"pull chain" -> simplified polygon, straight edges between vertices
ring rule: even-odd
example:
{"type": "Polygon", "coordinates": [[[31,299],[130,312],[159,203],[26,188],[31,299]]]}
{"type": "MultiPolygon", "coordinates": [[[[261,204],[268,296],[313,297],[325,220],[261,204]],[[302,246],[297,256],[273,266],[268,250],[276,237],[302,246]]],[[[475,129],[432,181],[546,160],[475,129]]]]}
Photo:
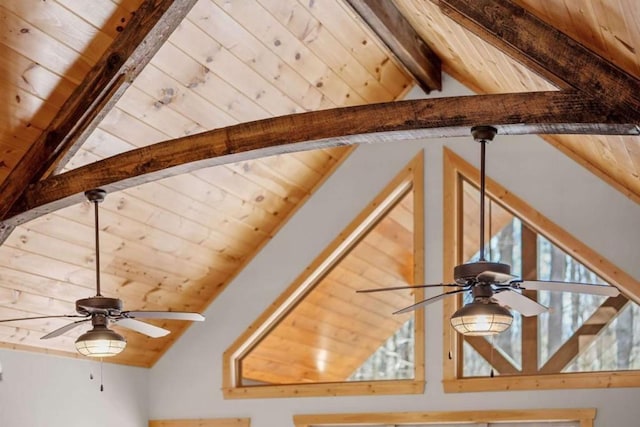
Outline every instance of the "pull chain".
{"type": "Polygon", "coordinates": [[[103,358],[100,358],[100,383],[101,381],[100,387],[100,391],[102,392],[104,391],[103,380],[103,358]]]}
{"type": "Polygon", "coordinates": [[[449,345],[448,358],[449,360],[453,360],[453,357],[452,352],[454,336],[456,332],[452,326],[450,326],[450,336],[449,345]]]}

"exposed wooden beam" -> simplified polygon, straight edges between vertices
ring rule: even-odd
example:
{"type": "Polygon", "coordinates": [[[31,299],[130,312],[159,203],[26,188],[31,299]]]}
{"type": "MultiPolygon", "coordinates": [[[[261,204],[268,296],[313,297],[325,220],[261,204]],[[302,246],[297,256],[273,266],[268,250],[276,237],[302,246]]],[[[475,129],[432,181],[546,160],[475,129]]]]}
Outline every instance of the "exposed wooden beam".
{"type": "Polygon", "coordinates": [[[441,62],[438,57],[425,42],[401,13],[392,1],[366,0],[345,0],[352,7],[387,46],[414,77],[423,90],[428,93],[434,90],[441,90],[441,62]]]}
{"type": "Polygon", "coordinates": [[[570,363],[587,348],[590,343],[596,339],[598,335],[619,313],[629,301],[623,294],[616,297],[607,298],[602,304],[549,359],[538,372],[543,374],[552,373],[560,373],[570,363]]]}
{"type": "Polygon", "coordinates": [[[530,13],[525,9],[508,0],[431,0],[440,6],[443,13],[467,29],[473,32],[547,79],[563,87],[571,87],[598,99],[603,105],[618,108],[621,113],[631,118],[640,118],[640,80],[634,77],[530,13]]]}
{"type": "Polygon", "coordinates": [[[163,142],[134,150],[37,182],[31,186],[9,214],[4,217],[0,229],[17,225],[56,210],[82,201],[84,190],[101,187],[108,191],[115,191],[202,168],[284,153],[363,143],[400,141],[431,137],[468,136],[472,126],[487,124],[495,126],[500,134],[559,134],[566,133],[639,135],[640,129],[636,124],[626,122],[603,110],[600,104],[581,95],[567,92],[536,92],[508,94],[439,98],[376,104],[341,108],[271,118],[237,125],[163,142]]]}
{"type": "Polygon", "coordinates": [[[28,185],[40,179],[49,172],[64,165],[115,104],[127,88],[190,10],[197,0],[145,0],[126,26],[66,102],[42,134],[29,148],[21,160],[5,180],[0,187],[0,216],[6,214],[20,197],[28,185]]]}

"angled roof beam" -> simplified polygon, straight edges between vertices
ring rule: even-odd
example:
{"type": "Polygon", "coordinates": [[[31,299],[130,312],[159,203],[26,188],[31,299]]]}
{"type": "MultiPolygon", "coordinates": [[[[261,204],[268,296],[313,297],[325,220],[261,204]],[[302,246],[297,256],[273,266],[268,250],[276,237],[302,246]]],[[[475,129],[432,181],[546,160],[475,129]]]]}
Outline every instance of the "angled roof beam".
{"type": "Polygon", "coordinates": [[[438,5],[445,15],[492,44],[513,58],[562,88],[573,88],[599,100],[603,104],[630,118],[640,118],[640,80],[629,74],[509,0],[431,0],[438,5]]]}
{"type": "Polygon", "coordinates": [[[431,137],[468,136],[472,126],[490,124],[496,127],[500,134],[606,134],[639,135],[640,131],[637,123],[631,123],[602,108],[600,103],[570,91],[541,92],[455,97],[394,102],[324,110],[278,117],[240,124],[168,141],[126,152],[59,175],[53,176],[33,184],[0,225],[0,240],[3,230],[65,207],[81,202],[86,189],[101,187],[108,191],[117,191],[197,169],[283,153],[363,143],[401,141],[431,137]]]}
{"type": "Polygon", "coordinates": [[[133,80],[142,70],[194,5],[197,0],[145,0],[122,31],[65,103],[44,132],[29,148],[21,160],[5,180],[0,187],[0,217],[7,213],[29,185],[48,175],[54,170],[59,171],[113,107],[133,80]]]}
{"type": "Polygon", "coordinates": [[[441,61],[437,56],[418,34],[411,25],[391,1],[367,0],[345,0],[349,4],[388,47],[413,76],[424,91],[428,93],[434,90],[441,90],[442,86],[441,79],[441,61]]]}

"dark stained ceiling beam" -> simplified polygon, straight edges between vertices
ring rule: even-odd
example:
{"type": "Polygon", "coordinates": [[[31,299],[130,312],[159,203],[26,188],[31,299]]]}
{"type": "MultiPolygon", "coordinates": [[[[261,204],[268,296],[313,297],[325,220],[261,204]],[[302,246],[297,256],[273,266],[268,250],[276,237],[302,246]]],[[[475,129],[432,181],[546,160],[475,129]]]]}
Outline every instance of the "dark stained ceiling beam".
{"type": "Polygon", "coordinates": [[[441,90],[442,86],[441,79],[441,62],[439,58],[416,32],[411,25],[396,7],[392,1],[368,0],[345,0],[360,16],[387,46],[414,77],[422,89],[427,93],[433,90],[441,90]]]}
{"type": "Polygon", "coordinates": [[[606,134],[639,135],[640,129],[637,123],[630,123],[603,109],[601,104],[576,92],[539,92],[440,98],[365,105],[289,115],[240,124],[168,141],[126,152],[59,175],[52,176],[31,186],[0,225],[0,240],[2,231],[48,213],[84,201],[84,190],[100,187],[108,191],[117,191],[197,169],[283,153],[363,143],[403,141],[431,137],[468,136],[473,125],[494,125],[500,134],[606,134]]]}
{"type": "Polygon", "coordinates": [[[0,187],[0,217],[7,213],[29,185],[48,175],[51,171],[60,169],[77,150],[89,135],[112,108],[133,80],[142,70],[194,5],[197,0],[145,0],[122,31],[61,108],[48,127],[31,146],[0,187]]]}
{"type": "Polygon", "coordinates": [[[543,77],[563,88],[569,86],[599,100],[603,104],[633,119],[640,117],[640,80],[621,69],[511,1],[507,0],[431,0],[438,5],[444,14],[465,28],[471,31],[543,77]]]}

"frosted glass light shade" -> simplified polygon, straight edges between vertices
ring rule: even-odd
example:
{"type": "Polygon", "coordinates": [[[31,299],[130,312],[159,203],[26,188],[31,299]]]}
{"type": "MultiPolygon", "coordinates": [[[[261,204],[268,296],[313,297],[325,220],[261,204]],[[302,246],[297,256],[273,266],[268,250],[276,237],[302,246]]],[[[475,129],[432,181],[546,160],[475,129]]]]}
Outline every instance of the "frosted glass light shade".
{"type": "Polygon", "coordinates": [[[476,300],[464,306],[455,312],[451,319],[451,324],[457,332],[464,335],[477,336],[486,336],[498,334],[508,329],[512,325],[513,317],[510,311],[496,303],[489,301],[482,301],[476,300]]]}
{"type": "Polygon", "coordinates": [[[94,357],[109,357],[114,356],[123,351],[126,346],[126,341],[124,337],[104,326],[95,326],[93,329],[83,334],[77,339],[75,344],[78,352],[85,356],[94,357]]]}

